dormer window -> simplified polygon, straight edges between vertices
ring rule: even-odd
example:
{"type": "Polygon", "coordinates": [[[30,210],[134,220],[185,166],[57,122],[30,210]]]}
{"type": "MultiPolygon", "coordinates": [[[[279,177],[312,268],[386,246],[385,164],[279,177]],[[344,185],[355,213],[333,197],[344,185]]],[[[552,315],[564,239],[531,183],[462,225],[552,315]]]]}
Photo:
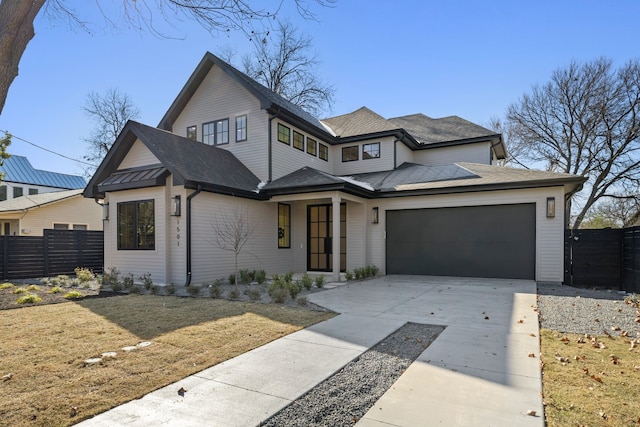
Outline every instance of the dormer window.
{"type": "Polygon", "coordinates": [[[363,160],[371,159],[380,158],[380,143],[378,142],[376,143],[364,144],[362,149],[363,153],[363,160]]]}

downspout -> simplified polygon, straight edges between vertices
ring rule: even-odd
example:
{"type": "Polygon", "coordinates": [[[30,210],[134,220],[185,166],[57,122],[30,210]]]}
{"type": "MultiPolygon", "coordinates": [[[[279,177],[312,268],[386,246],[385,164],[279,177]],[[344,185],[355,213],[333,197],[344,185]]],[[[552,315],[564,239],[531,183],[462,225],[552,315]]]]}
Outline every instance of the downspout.
{"type": "Polygon", "coordinates": [[[277,118],[280,112],[280,108],[278,108],[275,114],[271,116],[268,121],[268,178],[267,183],[270,183],[272,180],[272,121],[277,118]]]}
{"type": "Polygon", "coordinates": [[[186,264],[186,278],[185,287],[190,285],[192,276],[191,266],[192,262],[191,245],[191,202],[194,197],[198,195],[201,191],[201,186],[202,185],[198,184],[196,191],[192,193],[187,197],[186,210],[186,264]]]}

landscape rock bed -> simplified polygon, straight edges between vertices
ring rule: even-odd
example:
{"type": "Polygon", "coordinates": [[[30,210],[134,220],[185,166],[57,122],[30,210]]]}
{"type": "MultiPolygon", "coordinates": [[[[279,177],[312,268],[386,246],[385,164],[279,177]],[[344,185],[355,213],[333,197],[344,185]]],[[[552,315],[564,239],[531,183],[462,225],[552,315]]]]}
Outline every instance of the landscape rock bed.
{"type": "Polygon", "coordinates": [[[409,366],[438,336],[446,327],[413,323],[408,323],[403,326],[340,370],[260,425],[267,426],[353,426],[395,382],[409,366]]]}

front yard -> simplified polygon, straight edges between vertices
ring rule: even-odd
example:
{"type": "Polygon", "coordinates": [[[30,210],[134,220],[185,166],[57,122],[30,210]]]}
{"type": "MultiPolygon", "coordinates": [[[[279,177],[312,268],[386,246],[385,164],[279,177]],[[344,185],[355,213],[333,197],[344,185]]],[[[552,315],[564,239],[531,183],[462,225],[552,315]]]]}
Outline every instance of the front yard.
{"type": "MultiPolygon", "coordinates": [[[[216,364],[315,323],[330,318],[334,314],[272,304],[259,304],[207,298],[181,298],[173,296],[119,295],[102,298],[90,298],[57,304],[37,305],[0,311],[0,344],[0,419],[4,425],[70,425],[216,364]],[[103,360],[92,363],[87,361],[93,358],[103,360]]],[[[9,295],[14,308],[17,296],[9,288],[0,292],[9,295]]]]}

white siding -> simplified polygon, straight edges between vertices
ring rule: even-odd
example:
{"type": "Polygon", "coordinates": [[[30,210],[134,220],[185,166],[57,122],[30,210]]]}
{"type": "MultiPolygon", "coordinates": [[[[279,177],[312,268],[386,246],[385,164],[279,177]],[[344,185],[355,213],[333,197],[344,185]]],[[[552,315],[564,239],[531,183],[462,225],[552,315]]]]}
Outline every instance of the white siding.
{"type": "MultiPolygon", "coordinates": [[[[308,166],[324,172],[331,173],[334,162],[332,158],[332,147],[324,141],[312,136],[310,137],[317,141],[316,155],[312,156],[306,152],[308,134],[293,126],[285,122],[275,119],[272,123],[272,169],[273,175],[272,179],[274,180],[293,172],[305,166],[308,166]],[[288,145],[278,140],[278,122],[291,129],[291,143],[288,145]],[[305,135],[305,143],[304,152],[293,147],[293,132],[294,130],[305,135]],[[322,160],[318,157],[320,143],[328,146],[329,152],[329,161],[322,160]]],[[[267,159],[263,159],[266,165],[267,159]]]]}
{"type": "Polygon", "coordinates": [[[396,163],[395,168],[405,163],[415,163],[414,156],[414,152],[404,144],[400,142],[395,142],[396,150],[396,163]]]}
{"type": "Polygon", "coordinates": [[[536,203],[536,260],[535,277],[537,281],[563,282],[564,242],[564,222],[563,213],[564,191],[562,187],[513,190],[430,196],[397,198],[373,201],[372,206],[377,204],[380,208],[380,224],[367,224],[368,243],[367,262],[381,267],[383,273],[385,270],[385,238],[386,210],[487,205],[526,203],[536,203]],[[546,197],[556,197],[556,218],[546,218],[546,197]]]}
{"type": "Polygon", "coordinates": [[[13,188],[18,187],[22,188],[23,192],[23,195],[29,195],[29,189],[36,189],[38,194],[54,192],[65,190],[68,190],[65,188],[51,187],[45,186],[28,184],[12,182],[1,180],[1,186],[7,186],[7,200],[13,199],[13,188]]]}
{"type": "Polygon", "coordinates": [[[334,167],[333,171],[335,175],[343,175],[390,170],[394,168],[394,137],[388,137],[386,138],[364,141],[352,144],[345,144],[334,147],[335,156],[334,167]],[[362,151],[363,144],[373,143],[380,142],[380,158],[363,160],[362,151]],[[359,155],[357,161],[342,162],[342,148],[352,146],[357,146],[359,155]]]}
{"type": "Polygon", "coordinates": [[[366,266],[366,249],[367,245],[366,232],[366,225],[369,221],[365,204],[348,201],[346,206],[347,222],[347,261],[346,266],[347,270],[352,271],[356,268],[366,266]]]}
{"type": "Polygon", "coordinates": [[[268,137],[268,115],[265,111],[260,109],[259,101],[248,91],[225,73],[215,65],[210,71],[171,127],[174,134],[186,137],[186,128],[195,125],[197,129],[197,139],[202,142],[202,124],[221,119],[229,119],[229,144],[219,145],[220,148],[228,149],[257,176],[266,183],[268,176],[267,147],[268,137]],[[235,135],[235,117],[247,114],[247,141],[236,142],[235,135]]]}
{"type": "Polygon", "coordinates": [[[414,162],[420,164],[431,166],[450,164],[458,162],[464,162],[486,164],[491,164],[490,142],[481,142],[483,143],[468,144],[456,146],[418,150],[414,152],[414,162]]]}
{"type": "Polygon", "coordinates": [[[160,162],[151,152],[140,140],[136,140],[129,151],[126,156],[120,164],[118,168],[121,169],[126,169],[135,167],[152,165],[160,163],[160,162]]]}

